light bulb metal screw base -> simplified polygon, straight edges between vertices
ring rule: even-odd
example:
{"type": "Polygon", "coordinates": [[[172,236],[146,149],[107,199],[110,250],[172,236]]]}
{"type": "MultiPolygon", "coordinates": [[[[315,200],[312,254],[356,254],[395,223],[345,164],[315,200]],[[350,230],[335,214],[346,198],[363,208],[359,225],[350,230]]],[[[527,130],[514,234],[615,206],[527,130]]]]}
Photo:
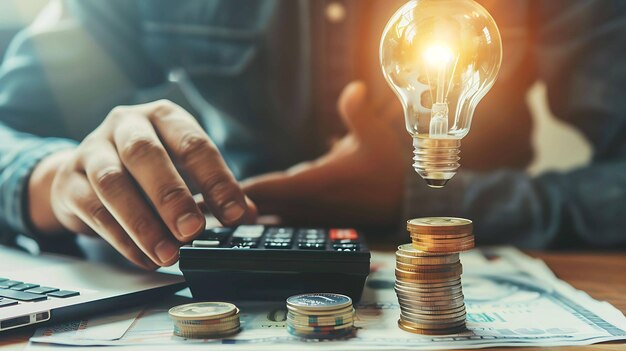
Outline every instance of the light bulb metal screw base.
{"type": "Polygon", "coordinates": [[[413,143],[414,149],[413,166],[416,171],[426,182],[429,187],[436,188],[442,188],[456,173],[459,167],[460,139],[439,139],[420,137],[413,137],[413,143]]]}

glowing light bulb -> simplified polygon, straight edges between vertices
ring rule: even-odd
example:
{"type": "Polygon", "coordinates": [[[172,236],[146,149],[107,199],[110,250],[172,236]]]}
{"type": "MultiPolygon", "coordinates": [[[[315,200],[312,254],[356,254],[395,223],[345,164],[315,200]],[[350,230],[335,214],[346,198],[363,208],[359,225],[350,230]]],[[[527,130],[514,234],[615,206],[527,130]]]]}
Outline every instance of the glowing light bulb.
{"type": "Polygon", "coordinates": [[[468,133],[476,106],[494,84],[501,64],[502,56],[502,47],[500,34],[494,20],[484,8],[472,0],[412,0],[400,8],[391,18],[384,29],[380,45],[380,61],[384,76],[400,100],[404,109],[407,131],[413,136],[415,170],[432,187],[443,187],[456,173],[458,168],[460,141],[468,133]]]}

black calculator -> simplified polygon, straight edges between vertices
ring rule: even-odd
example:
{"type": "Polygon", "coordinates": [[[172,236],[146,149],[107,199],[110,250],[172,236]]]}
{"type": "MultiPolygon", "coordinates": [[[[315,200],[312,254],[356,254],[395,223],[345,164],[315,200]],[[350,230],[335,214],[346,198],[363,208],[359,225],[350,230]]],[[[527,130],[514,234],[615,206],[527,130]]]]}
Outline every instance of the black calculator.
{"type": "Polygon", "coordinates": [[[295,294],[319,292],[330,292],[348,295],[356,302],[360,299],[366,279],[370,271],[370,253],[360,232],[351,228],[301,228],[253,225],[243,225],[232,228],[221,227],[208,229],[194,240],[191,244],[181,247],[179,264],[194,298],[206,300],[283,300],[295,294]]]}

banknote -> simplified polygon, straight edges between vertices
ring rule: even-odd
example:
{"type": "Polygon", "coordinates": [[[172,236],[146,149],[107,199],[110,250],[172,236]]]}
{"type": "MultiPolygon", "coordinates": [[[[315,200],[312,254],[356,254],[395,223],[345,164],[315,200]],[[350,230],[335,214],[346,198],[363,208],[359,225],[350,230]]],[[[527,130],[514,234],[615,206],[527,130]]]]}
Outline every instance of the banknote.
{"type": "MultiPolygon", "coordinates": [[[[393,287],[395,256],[388,253],[372,253],[372,272],[367,281],[362,300],[355,305],[357,312],[355,322],[356,332],[352,337],[331,341],[303,340],[290,336],[285,329],[287,311],[284,303],[252,302],[236,302],[241,312],[242,332],[228,339],[218,340],[186,340],[172,335],[172,323],[167,314],[168,307],[187,301],[188,297],[178,295],[163,305],[148,307],[141,312],[121,339],[115,340],[78,340],[53,341],[58,344],[79,345],[117,345],[116,350],[134,350],[149,344],[151,349],[196,347],[200,344],[211,344],[214,350],[235,350],[239,349],[260,350],[293,350],[296,344],[298,350],[318,349],[322,344],[325,350],[436,349],[481,348],[499,346],[551,346],[584,345],[607,341],[626,340],[626,319],[622,313],[606,302],[599,302],[557,278],[542,261],[530,257],[511,247],[477,249],[462,255],[464,270],[462,280],[467,308],[467,332],[448,336],[423,336],[410,334],[397,327],[400,310],[393,287]]],[[[28,346],[32,350],[46,349],[45,338],[39,337],[28,346]]]]}

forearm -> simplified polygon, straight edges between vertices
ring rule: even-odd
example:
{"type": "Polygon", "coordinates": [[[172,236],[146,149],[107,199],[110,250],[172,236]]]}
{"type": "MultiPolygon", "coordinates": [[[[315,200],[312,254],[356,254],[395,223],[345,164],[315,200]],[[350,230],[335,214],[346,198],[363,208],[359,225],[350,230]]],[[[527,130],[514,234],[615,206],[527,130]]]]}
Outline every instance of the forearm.
{"type": "Polygon", "coordinates": [[[626,245],[626,236],[622,230],[626,225],[626,217],[623,212],[626,199],[626,159],[609,163],[593,165],[567,173],[557,174],[545,174],[535,179],[520,171],[502,171],[486,174],[461,172],[443,189],[428,189],[416,179],[409,183],[405,206],[405,218],[431,215],[464,217],[475,221],[475,234],[479,245],[510,244],[528,248],[544,248],[554,245],[560,240],[570,243],[575,242],[596,246],[626,245]]]}
{"type": "Polygon", "coordinates": [[[53,213],[51,202],[51,197],[50,190],[56,173],[60,164],[72,154],[73,150],[69,149],[57,152],[48,156],[40,161],[33,170],[29,178],[26,207],[28,208],[28,216],[33,230],[38,233],[47,234],[62,233],[65,229],[53,213]]]}
{"type": "MultiPolygon", "coordinates": [[[[75,142],[66,139],[50,138],[40,138],[30,134],[17,132],[0,123],[0,232],[6,236],[22,233],[29,234],[33,232],[28,209],[28,183],[33,171],[41,160],[54,153],[71,148],[75,145],[75,142]]],[[[40,173],[36,177],[41,178],[40,173]]]]}

